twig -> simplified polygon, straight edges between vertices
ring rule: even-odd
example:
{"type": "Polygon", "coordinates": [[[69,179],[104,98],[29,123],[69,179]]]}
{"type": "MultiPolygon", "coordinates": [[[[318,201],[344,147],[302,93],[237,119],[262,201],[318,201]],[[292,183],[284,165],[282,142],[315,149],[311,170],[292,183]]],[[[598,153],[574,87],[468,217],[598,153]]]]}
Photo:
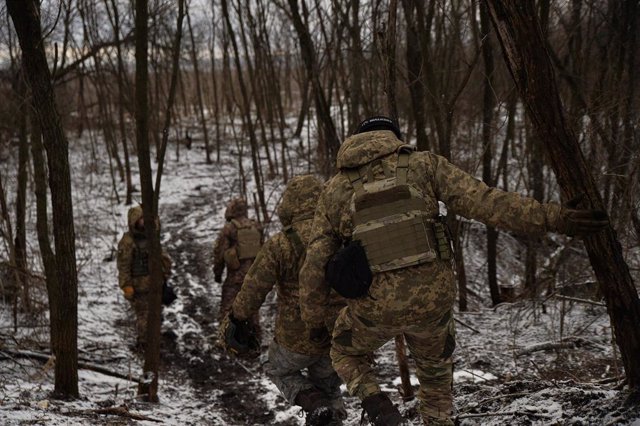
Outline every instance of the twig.
{"type": "Polygon", "coordinates": [[[528,355],[535,352],[542,351],[560,349],[564,349],[573,348],[580,345],[590,343],[585,339],[577,337],[569,337],[560,342],[545,342],[531,345],[516,352],[516,356],[528,355]]]}
{"type": "Polygon", "coordinates": [[[161,421],[141,414],[130,412],[126,406],[119,406],[117,407],[113,407],[98,409],[83,410],[79,411],[70,412],[70,414],[92,414],[115,415],[123,417],[130,418],[136,420],[142,420],[156,422],[160,423],[161,421]]]}
{"type": "Polygon", "coordinates": [[[511,397],[515,398],[523,396],[531,395],[531,392],[522,392],[518,393],[506,394],[496,396],[489,398],[486,399],[479,402],[474,406],[461,412],[460,414],[463,414],[468,412],[472,410],[489,402],[505,398],[511,398],[511,397]]]}
{"type": "Polygon", "coordinates": [[[455,321],[459,324],[471,330],[475,333],[477,334],[481,334],[481,332],[468,324],[457,318],[454,318],[455,321]]]}
{"type": "Polygon", "coordinates": [[[554,294],[553,297],[558,298],[563,300],[567,300],[576,302],[580,303],[589,304],[597,306],[606,307],[606,305],[602,303],[589,300],[585,299],[578,298],[560,295],[558,294],[554,294]]]}
{"type": "Polygon", "coordinates": [[[456,416],[456,420],[468,418],[494,417],[497,416],[507,416],[522,415],[527,416],[529,415],[537,417],[546,418],[552,418],[551,415],[539,413],[518,411],[510,411],[508,412],[481,413],[475,414],[465,414],[456,416]]]}
{"type": "MultiPolygon", "coordinates": [[[[139,382],[139,378],[117,372],[96,364],[88,362],[78,361],[78,368],[94,371],[103,374],[129,381],[139,382]]],[[[41,353],[23,350],[11,350],[5,348],[0,350],[1,353],[21,358],[31,358],[46,362],[48,362],[51,358],[50,354],[41,353]]]]}

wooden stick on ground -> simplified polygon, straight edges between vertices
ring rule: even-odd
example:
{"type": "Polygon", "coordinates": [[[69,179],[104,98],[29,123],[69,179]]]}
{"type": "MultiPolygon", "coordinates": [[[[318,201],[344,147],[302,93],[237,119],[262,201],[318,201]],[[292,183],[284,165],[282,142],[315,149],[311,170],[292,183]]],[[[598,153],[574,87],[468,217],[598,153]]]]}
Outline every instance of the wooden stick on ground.
{"type": "Polygon", "coordinates": [[[408,364],[406,355],[404,335],[400,334],[395,337],[395,342],[396,354],[398,362],[399,367],[402,386],[401,391],[404,400],[408,401],[414,398],[414,393],[413,388],[411,384],[408,364]]]}
{"type": "MultiPolygon", "coordinates": [[[[88,362],[79,361],[78,366],[79,368],[97,372],[103,374],[129,381],[135,382],[139,382],[139,378],[108,369],[100,365],[88,362]]],[[[36,359],[41,361],[48,362],[51,358],[50,354],[36,352],[24,350],[13,350],[4,348],[0,350],[0,354],[4,353],[11,356],[21,358],[27,358],[36,359]]]]}
{"type": "Polygon", "coordinates": [[[88,414],[111,415],[115,415],[132,419],[136,420],[140,420],[156,422],[160,423],[161,421],[141,414],[130,412],[126,406],[119,406],[117,407],[111,407],[99,409],[93,409],[78,411],[71,412],[70,414],[88,414]]]}

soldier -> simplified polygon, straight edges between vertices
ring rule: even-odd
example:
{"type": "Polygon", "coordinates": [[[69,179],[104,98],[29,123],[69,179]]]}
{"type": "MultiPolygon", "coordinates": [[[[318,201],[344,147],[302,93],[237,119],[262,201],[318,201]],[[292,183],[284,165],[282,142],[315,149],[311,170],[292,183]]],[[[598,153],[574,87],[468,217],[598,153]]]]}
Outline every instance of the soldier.
{"type": "MultiPolygon", "coordinates": [[[[233,303],[230,315],[225,322],[226,328],[222,331],[228,347],[237,347],[252,332],[247,321],[257,313],[265,298],[275,285],[277,289],[277,309],[274,341],[270,344],[265,372],[290,404],[301,406],[307,414],[306,425],[324,425],[346,416],[339,393],[340,380],[331,365],[329,354],[329,338],[316,342],[307,339],[305,326],[300,317],[298,273],[303,261],[318,197],[322,190],[322,183],[310,174],[292,178],[288,184],[277,212],[284,229],[265,243],[247,274],[241,289],[233,303]]],[[[333,292],[324,322],[327,328],[332,329],[334,320],[346,302],[333,292]]]]}
{"type": "MultiPolygon", "coordinates": [[[[214,246],[214,263],[213,270],[216,283],[221,283],[224,269],[227,268],[227,274],[221,290],[221,299],[219,311],[219,320],[222,321],[229,311],[232,303],[242,285],[244,278],[260,249],[262,242],[262,228],[253,220],[248,218],[247,202],[241,198],[235,198],[229,203],[225,212],[225,218],[227,222],[219,234],[214,246]]],[[[252,323],[257,331],[259,327],[259,317],[257,312],[252,318],[252,323]]]]}
{"type": "Polygon", "coordinates": [[[449,242],[438,219],[440,201],[462,216],[519,233],[538,234],[551,231],[573,235],[599,231],[608,224],[605,212],[589,210],[573,210],[553,204],[542,204],[530,198],[492,188],[456,167],[440,156],[427,152],[415,152],[401,141],[401,134],[395,122],[385,117],[373,117],[362,122],[355,134],[343,142],[337,155],[338,174],[329,181],[320,197],[314,219],[305,263],[300,273],[302,318],[315,335],[322,333],[328,303],[329,287],[324,276],[337,291],[351,297],[335,323],[330,354],[335,369],[351,394],[359,397],[371,423],[378,425],[397,425],[403,422],[402,416],[386,394],[382,393],[366,356],[398,334],[403,334],[416,364],[416,373],[420,383],[419,410],[425,424],[450,425],[453,408],[452,391],[452,356],[455,346],[453,307],[456,292],[449,242]]]}
{"type": "MultiPolygon", "coordinates": [[[[118,245],[118,251],[117,262],[119,285],[123,292],[125,297],[130,303],[134,310],[136,317],[136,329],[137,335],[136,350],[144,350],[146,340],[147,320],[149,309],[149,292],[151,285],[148,257],[148,242],[146,237],[142,206],[138,205],[129,209],[128,214],[128,231],[124,233],[118,245]]],[[[162,251],[162,264],[165,281],[171,276],[171,260],[167,253],[162,251]]],[[[156,227],[159,233],[159,222],[157,218],[156,227]]]]}

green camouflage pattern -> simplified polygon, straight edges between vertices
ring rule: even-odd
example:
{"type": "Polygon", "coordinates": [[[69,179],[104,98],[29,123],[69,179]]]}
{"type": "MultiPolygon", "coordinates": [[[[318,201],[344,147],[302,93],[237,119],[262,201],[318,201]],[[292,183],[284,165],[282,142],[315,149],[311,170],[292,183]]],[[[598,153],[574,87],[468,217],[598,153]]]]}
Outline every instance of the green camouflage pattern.
{"type": "MultiPolygon", "coordinates": [[[[279,232],[265,243],[245,277],[242,287],[233,303],[232,310],[234,317],[245,320],[258,312],[267,295],[275,286],[277,290],[277,309],[275,331],[275,341],[286,349],[300,354],[311,355],[326,354],[329,347],[319,347],[308,340],[306,328],[300,316],[298,274],[302,258],[284,232],[279,232]]],[[[305,246],[308,242],[312,224],[312,216],[318,196],[322,189],[321,183],[310,175],[292,178],[283,196],[283,200],[278,210],[280,218],[291,225],[305,246]]],[[[327,315],[321,322],[331,330],[338,312],[344,305],[344,301],[335,293],[329,297],[327,315]]]]}
{"type": "MultiPolygon", "coordinates": [[[[456,293],[454,275],[450,261],[437,259],[433,262],[374,274],[369,297],[348,300],[348,308],[342,312],[334,331],[332,358],[334,366],[352,393],[362,396],[376,392],[379,388],[368,363],[365,354],[400,333],[406,335],[412,355],[418,366],[420,381],[424,382],[419,393],[423,418],[449,416],[451,395],[451,374],[450,360],[432,357],[443,348],[427,341],[435,335],[442,336],[442,328],[429,329],[425,324],[439,324],[442,317],[452,309],[456,293]],[[349,339],[340,336],[348,329],[349,339]],[[434,390],[424,388],[432,382],[434,390]]],[[[449,212],[493,226],[524,234],[539,234],[555,230],[560,212],[560,205],[542,204],[530,198],[492,188],[452,164],[442,157],[428,152],[414,152],[409,159],[407,183],[423,192],[427,213],[435,220],[439,212],[438,201],[445,203],[449,212]]],[[[331,256],[352,236],[353,224],[350,202],[353,195],[353,189],[345,172],[341,171],[329,181],[320,197],[314,218],[306,259],[300,273],[301,316],[310,329],[322,324],[328,310],[330,289],[324,279],[324,268],[331,256]]],[[[379,158],[389,170],[396,170],[397,150],[404,144],[390,131],[374,131],[355,135],[345,140],[338,153],[337,164],[339,168],[358,168],[379,158]]],[[[373,167],[373,176],[379,180],[384,176],[382,163],[373,167]]]]}
{"type": "Polygon", "coordinates": [[[442,313],[443,307],[437,307],[431,315],[407,326],[372,325],[365,319],[353,314],[349,309],[343,310],[336,321],[330,354],[334,368],[342,380],[346,383],[349,393],[362,399],[381,391],[370,363],[370,354],[399,334],[404,334],[408,346],[416,365],[416,375],[421,383],[418,395],[420,402],[419,410],[423,419],[432,418],[448,420],[453,410],[452,386],[453,378],[453,365],[452,356],[455,346],[455,327],[451,308],[442,313]]]}
{"type": "MultiPolygon", "coordinates": [[[[241,227],[256,227],[262,235],[262,229],[254,220],[250,219],[246,216],[246,205],[242,199],[234,199],[230,203],[225,214],[230,212],[239,213],[244,212],[244,216],[236,216],[229,218],[227,222],[219,233],[214,245],[213,258],[213,271],[215,276],[221,276],[226,268],[227,274],[221,289],[221,299],[219,311],[219,320],[221,321],[229,312],[234,299],[240,290],[244,279],[254,260],[251,258],[239,260],[237,265],[230,265],[225,262],[225,252],[233,249],[237,251],[238,241],[238,228],[233,222],[239,223],[241,227]]],[[[259,318],[257,312],[251,321],[257,330],[259,327],[259,318]]]]}
{"type": "MultiPolygon", "coordinates": [[[[134,261],[134,256],[136,252],[136,241],[140,246],[145,244],[139,244],[147,239],[144,230],[135,227],[136,222],[143,216],[142,206],[136,206],[129,209],[128,214],[128,231],[124,233],[118,244],[117,263],[119,288],[123,289],[126,287],[132,287],[134,291],[134,295],[130,303],[136,315],[136,328],[139,342],[144,342],[146,338],[147,321],[148,311],[148,296],[151,286],[150,275],[139,276],[135,277],[132,276],[132,265],[134,261]]],[[[172,261],[168,254],[163,249],[161,258],[165,281],[170,277],[172,261]]],[[[159,229],[159,220],[156,218],[156,228],[159,229]]]]}

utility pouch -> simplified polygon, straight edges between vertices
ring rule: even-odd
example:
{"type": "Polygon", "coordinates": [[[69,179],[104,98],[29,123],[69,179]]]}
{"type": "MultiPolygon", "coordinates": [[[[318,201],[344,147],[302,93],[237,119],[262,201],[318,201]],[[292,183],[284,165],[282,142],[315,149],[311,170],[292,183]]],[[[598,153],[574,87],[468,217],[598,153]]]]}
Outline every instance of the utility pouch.
{"type": "Polygon", "coordinates": [[[435,237],[437,245],[436,249],[441,260],[450,260],[452,255],[452,251],[450,243],[451,239],[450,239],[448,230],[446,225],[444,222],[445,218],[441,215],[433,224],[433,230],[435,237]]]}
{"type": "Polygon", "coordinates": [[[366,253],[360,241],[354,240],[347,245],[336,252],[326,265],[326,273],[325,278],[330,285],[337,293],[346,298],[351,299],[359,298],[368,294],[369,287],[371,286],[373,276],[368,262],[366,253]]]}
{"type": "Polygon", "coordinates": [[[228,269],[232,270],[236,270],[240,268],[240,261],[238,257],[237,251],[235,247],[233,247],[224,251],[224,260],[226,265],[228,269]]]}

